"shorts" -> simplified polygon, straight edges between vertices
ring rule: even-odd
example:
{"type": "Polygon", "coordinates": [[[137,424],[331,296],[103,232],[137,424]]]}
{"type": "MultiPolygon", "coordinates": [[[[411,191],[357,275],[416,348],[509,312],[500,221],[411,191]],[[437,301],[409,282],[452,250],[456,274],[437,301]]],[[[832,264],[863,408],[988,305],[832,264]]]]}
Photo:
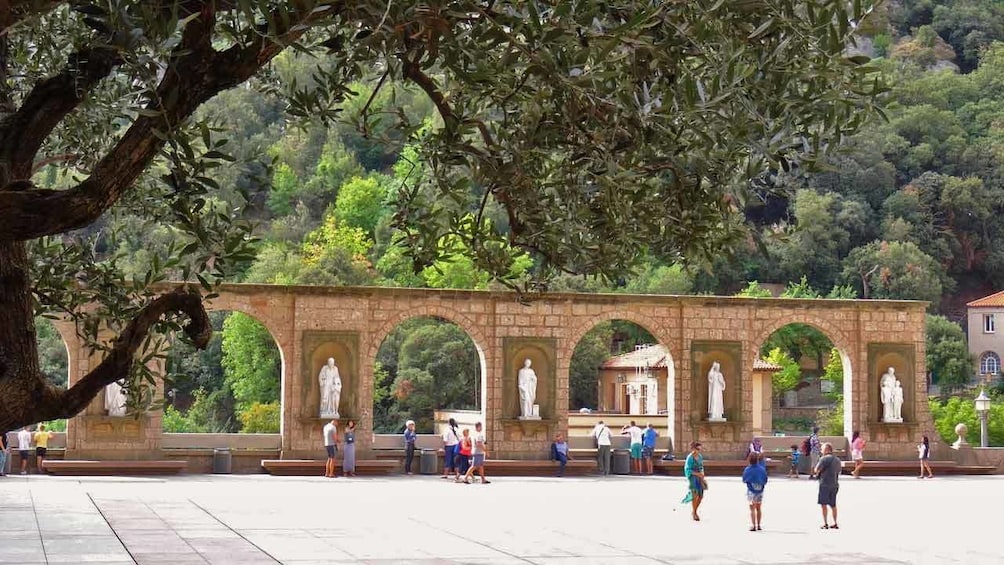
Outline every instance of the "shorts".
{"type": "Polygon", "coordinates": [[[325,446],[328,458],[335,458],[335,446],[333,445],[329,445],[325,446]]]}
{"type": "Polygon", "coordinates": [[[21,459],[23,460],[28,459],[30,455],[30,451],[28,450],[19,450],[19,454],[21,459]]]}
{"type": "Polygon", "coordinates": [[[643,446],[642,451],[642,457],[648,459],[652,458],[654,454],[654,447],[643,446]]]}
{"type": "Polygon", "coordinates": [[[47,452],[47,448],[45,447],[36,447],[36,456],[42,457],[46,456],[47,452]]]}
{"type": "Polygon", "coordinates": [[[642,444],[630,444],[630,459],[641,459],[642,455],[642,444]]]}
{"type": "Polygon", "coordinates": [[[484,465],[485,461],[485,455],[480,453],[473,455],[473,467],[480,467],[484,465]]]}
{"type": "Polygon", "coordinates": [[[817,504],[836,507],[836,499],[839,488],[839,486],[834,486],[832,487],[820,485],[818,492],[817,504]]]}
{"type": "Polygon", "coordinates": [[[750,504],[757,504],[762,503],[763,497],[763,491],[756,493],[751,491],[747,491],[747,499],[750,504]]]}
{"type": "Polygon", "coordinates": [[[856,461],[863,460],[863,455],[862,451],[858,451],[852,450],[851,455],[851,457],[852,461],[856,461]]]}

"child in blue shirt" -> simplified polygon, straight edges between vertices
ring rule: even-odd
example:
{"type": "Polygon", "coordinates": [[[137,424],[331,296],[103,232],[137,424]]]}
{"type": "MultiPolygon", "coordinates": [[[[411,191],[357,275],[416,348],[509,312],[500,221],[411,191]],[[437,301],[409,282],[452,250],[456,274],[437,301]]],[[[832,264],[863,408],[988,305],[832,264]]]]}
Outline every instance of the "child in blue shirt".
{"type": "Polygon", "coordinates": [[[763,494],[768,477],[764,460],[762,454],[754,453],[750,453],[748,459],[748,466],[744,469],[742,478],[747,487],[747,498],[749,503],[751,522],[750,531],[761,531],[762,508],[761,510],[763,494]]]}
{"type": "Polygon", "coordinates": [[[798,478],[798,467],[800,460],[801,455],[798,450],[798,445],[791,445],[791,464],[790,471],[788,475],[789,478],[798,478]]]}

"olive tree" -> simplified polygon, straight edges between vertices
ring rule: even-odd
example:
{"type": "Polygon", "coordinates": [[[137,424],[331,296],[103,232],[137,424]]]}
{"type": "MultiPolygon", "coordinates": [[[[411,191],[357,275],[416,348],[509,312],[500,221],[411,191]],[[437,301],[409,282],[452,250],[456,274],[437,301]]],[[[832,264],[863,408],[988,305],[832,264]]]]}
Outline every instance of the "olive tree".
{"type": "Polygon", "coordinates": [[[77,414],[110,381],[126,377],[131,403],[137,409],[150,403],[153,375],[145,369],[157,353],[157,337],[178,329],[203,347],[211,330],[201,301],[249,255],[249,228],[223,200],[213,172],[227,158],[223,125],[198,119],[196,109],[219,92],[243,84],[266,95],[285,95],[291,115],[316,122],[350,121],[365,136],[393,122],[396,139],[417,143],[422,172],[399,187],[394,220],[416,272],[440,259],[444,240],[456,241],[475,265],[507,284],[539,290],[556,271],[612,276],[632,267],[642,254],[668,264],[711,256],[742,236],[741,212],[747,200],[770,189],[773,172],[811,165],[871,116],[886,89],[863,57],[845,55],[856,29],[874,8],[872,0],[677,0],[654,2],[444,0],[440,1],[202,0],[11,0],[0,4],[0,355],[0,426],[8,427],[77,414]],[[47,383],[39,369],[34,314],[66,316],[89,345],[102,350],[103,360],[67,390],[47,383]],[[175,236],[151,258],[147,273],[124,278],[109,218],[135,215],[175,236]],[[375,111],[368,101],[343,117],[341,105],[359,82],[372,85],[370,101],[391,83],[404,83],[428,97],[439,114],[433,124],[409,124],[405,112],[375,111]],[[278,82],[268,63],[286,48],[310,59],[317,68],[308,84],[278,82]],[[537,266],[529,283],[512,279],[512,261],[529,253],[537,266]],[[181,281],[175,290],[163,290],[166,280],[181,281]]]}

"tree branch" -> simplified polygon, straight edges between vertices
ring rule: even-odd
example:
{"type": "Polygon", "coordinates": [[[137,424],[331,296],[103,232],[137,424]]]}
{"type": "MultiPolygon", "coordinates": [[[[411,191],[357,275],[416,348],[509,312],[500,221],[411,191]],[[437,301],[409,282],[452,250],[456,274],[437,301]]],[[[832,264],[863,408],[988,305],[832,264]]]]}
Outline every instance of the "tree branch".
{"type": "Polygon", "coordinates": [[[61,3],[65,3],[65,0],[9,0],[5,1],[0,1],[0,35],[5,35],[13,27],[22,21],[28,18],[46,13],[52,10],[61,3]]]}
{"type": "Polygon", "coordinates": [[[105,47],[83,49],[71,55],[65,69],[57,75],[41,81],[30,91],[18,110],[0,122],[0,158],[10,163],[12,180],[24,180],[30,178],[35,156],[44,141],[61,121],[78,105],[96,84],[109,75],[121,60],[113,49],[105,47]]]}
{"type": "Polygon", "coordinates": [[[174,291],[156,298],[133,318],[115,341],[111,349],[99,365],[68,389],[48,386],[33,413],[39,421],[63,418],[69,418],[84,410],[91,401],[107,385],[128,375],[136,355],[153,326],[169,313],[185,314],[190,320],[184,327],[185,333],[200,350],[208,345],[212,332],[211,324],[200,295],[183,287],[179,287],[174,291]]]}
{"type": "Polygon", "coordinates": [[[165,135],[193,113],[203,103],[221,91],[244,82],[291,43],[297,40],[315,23],[338,12],[343,3],[334,1],[324,9],[316,9],[283,17],[277,13],[273,17],[278,27],[274,36],[267,38],[261,29],[249,33],[248,42],[217,53],[211,46],[212,25],[206,25],[213,15],[211,7],[204,9],[202,17],[190,22],[183,39],[147,109],[156,111],[138,117],[110,151],[97,164],[88,178],[76,186],[64,191],[37,189],[14,191],[0,189],[0,240],[27,240],[80,228],[93,223],[132,186],[165,144],[165,135]]]}

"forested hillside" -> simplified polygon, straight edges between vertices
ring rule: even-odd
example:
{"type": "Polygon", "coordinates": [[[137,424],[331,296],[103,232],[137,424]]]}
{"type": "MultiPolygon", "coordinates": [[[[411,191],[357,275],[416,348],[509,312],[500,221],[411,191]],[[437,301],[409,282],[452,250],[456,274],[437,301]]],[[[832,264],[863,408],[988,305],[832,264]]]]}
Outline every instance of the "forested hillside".
{"type": "MultiPolygon", "coordinates": [[[[752,202],[744,203],[747,238],[738,248],[707,263],[670,264],[641,260],[634,271],[612,281],[558,275],[549,289],[605,292],[734,294],[751,282],[807,285],[822,295],[930,300],[931,311],[959,320],[965,301],[1004,287],[1004,88],[1004,6],[996,0],[905,0],[890,3],[863,29],[858,48],[875,58],[893,86],[885,120],[873,119],[820,171],[795,169],[772,176],[752,202]]],[[[378,285],[481,289],[498,284],[461,254],[417,271],[401,251],[404,234],[390,228],[396,202],[418,198],[422,179],[437,174],[417,157],[423,128],[440,119],[427,95],[378,79],[355,85],[336,125],[328,127],[288,113],[285,103],[255,87],[225,91],[202,108],[230,141],[223,149],[234,159],[211,171],[211,183],[219,186],[219,209],[242,208],[256,236],[255,255],[239,277],[240,282],[331,285],[378,285]]],[[[394,421],[418,409],[405,389],[418,383],[437,389],[438,372],[466,370],[449,398],[426,398],[435,405],[473,407],[476,376],[468,374],[471,347],[449,331],[436,332],[425,321],[408,327],[424,333],[424,346],[457,354],[450,362],[416,354],[407,336],[395,334],[393,350],[381,351],[377,412],[394,421]],[[407,368],[412,378],[402,379],[398,368],[407,368]]],[[[235,355],[221,365],[238,378],[204,368],[227,356],[226,332],[219,348],[196,356],[179,348],[170,367],[177,372],[202,376],[196,385],[175,391],[181,410],[212,404],[215,415],[202,417],[202,429],[238,429],[239,414],[253,408],[260,413],[278,389],[239,380],[274,379],[239,364],[262,364],[261,357],[235,355]]],[[[134,219],[127,203],[103,220],[98,248],[139,278],[146,274],[153,252],[171,247],[171,229],[134,219]]],[[[276,85],[305,85],[317,80],[316,61],[291,49],[277,58],[261,82],[276,85]]],[[[39,172],[40,185],[56,186],[70,182],[55,164],[39,172]]],[[[507,265],[511,282],[537,267],[528,254],[507,265]]],[[[408,240],[410,246],[461,250],[463,240],[447,237],[435,242],[408,240]]],[[[510,219],[489,199],[485,215],[503,231],[510,219]]],[[[581,397],[596,396],[586,382],[581,397]]],[[[469,187],[477,202],[481,188],[469,187]]]]}

